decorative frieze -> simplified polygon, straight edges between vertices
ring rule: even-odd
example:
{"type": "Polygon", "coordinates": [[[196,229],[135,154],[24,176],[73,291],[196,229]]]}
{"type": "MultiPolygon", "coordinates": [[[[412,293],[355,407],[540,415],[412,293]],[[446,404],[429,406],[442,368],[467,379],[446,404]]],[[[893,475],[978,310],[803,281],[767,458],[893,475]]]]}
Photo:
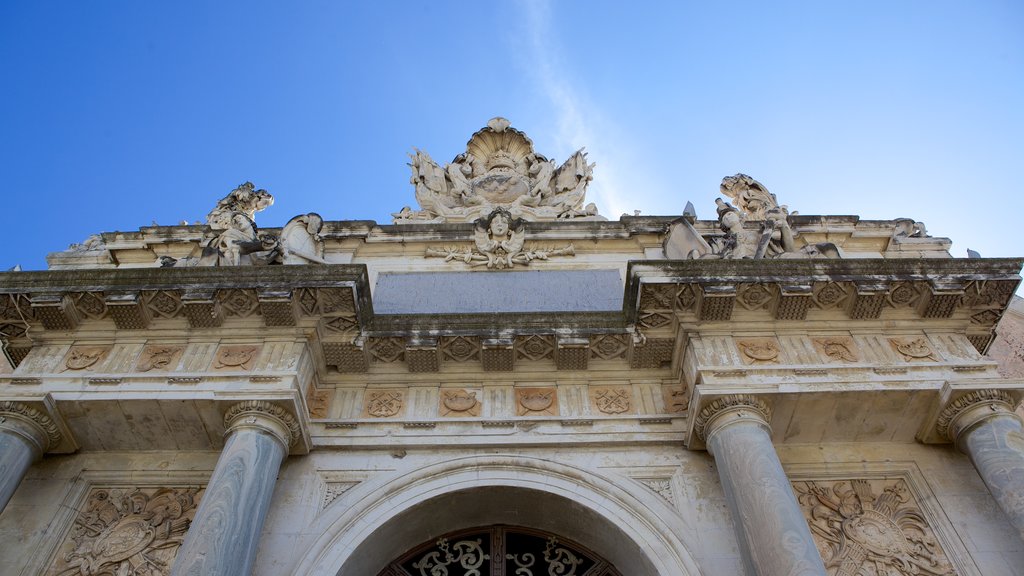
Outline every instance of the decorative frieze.
{"type": "Polygon", "coordinates": [[[936,362],[940,360],[928,341],[923,337],[910,337],[908,338],[890,338],[889,341],[894,350],[907,362],[916,362],[927,361],[936,362]]]}
{"type": "Polygon", "coordinates": [[[262,345],[254,345],[227,345],[219,347],[215,356],[213,364],[211,368],[214,371],[251,371],[262,349],[262,345]]]}
{"type": "Polygon", "coordinates": [[[737,347],[745,364],[752,364],[756,365],[765,364],[775,364],[779,363],[780,348],[777,341],[773,338],[744,338],[736,340],[737,347]]]}
{"type": "Polygon", "coordinates": [[[141,487],[97,487],[89,491],[84,504],[46,572],[46,576],[65,576],[70,574],[97,575],[103,574],[165,576],[170,574],[170,569],[194,516],[204,491],[195,486],[157,488],[141,487]]]}
{"type": "Polygon", "coordinates": [[[440,393],[439,406],[439,416],[444,417],[476,417],[480,416],[481,410],[481,404],[477,397],[478,391],[474,390],[456,389],[442,389],[440,393]]]}
{"type": "Polygon", "coordinates": [[[604,414],[611,415],[617,415],[632,412],[632,396],[630,388],[626,387],[595,387],[590,390],[592,406],[598,411],[604,414]]]}
{"type": "Polygon", "coordinates": [[[363,413],[363,417],[382,418],[389,418],[397,416],[402,413],[404,406],[404,390],[366,390],[365,395],[365,407],[363,413]]]}
{"type": "Polygon", "coordinates": [[[77,371],[94,370],[97,364],[107,356],[111,350],[112,346],[72,346],[65,357],[64,362],[64,371],[77,371]]]}
{"type": "Polygon", "coordinates": [[[918,502],[903,479],[848,479],[850,480],[802,481],[792,483],[802,509],[810,525],[813,538],[830,574],[844,575],[865,574],[952,576],[956,574],[918,502]]]}
{"type": "Polygon", "coordinates": [[[176,345],[147,345],[143,350],[135,366],[135,370],[139,372],[162,371],[170,371],[176,369],[179,361],[184,351],[184,346],[176,345]]]}

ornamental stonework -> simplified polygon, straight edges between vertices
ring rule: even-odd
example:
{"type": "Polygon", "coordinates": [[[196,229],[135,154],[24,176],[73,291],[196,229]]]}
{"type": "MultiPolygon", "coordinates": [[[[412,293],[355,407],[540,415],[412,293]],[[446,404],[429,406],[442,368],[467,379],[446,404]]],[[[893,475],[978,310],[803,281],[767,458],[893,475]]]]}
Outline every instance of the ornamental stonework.
{"type": "Polygon", "coordinates": [[[400,390],[388,389],[386,390],[367,390],[365,394],[365,404],[363,414],[364,417],[376,418],[389,418],[397,416],[401,414],[404,408],[405,390],[400,390]]]}
{"type": "Polygon", "coordinates": [[[169,576],[171,566],[195,513],[203,492],[198,486],[153,488],[131,487],[105,487],[91,489],[81,510],[46,572],[46,576],[169,576]]]}
{"type": "Polygon", "coordinates": [[[898,353],[903,360],[907,362],[918,362],[927,361],[936,362],[940,360],[928,341],[923,337],[910,337],[908,338],[890,338],[889,341],[894,350],[898,353]]]}
{"type": "Polygon", "coordinates": [[[518,388],[515,390],[516,404],[516,412],[517,416],[555,416],[559,414],[557,392],[555,388],[518,388]]]}
{"type": "Polygon", "coordinates": [[[97,366],[111,351],[112,346],[74,346],[70,348],[64,360],[64,371],[90,371],[95,370],[97,366]]]}
{"type": "Polygon", "coordinates": [[[598,411],[604,414],[611,415],[617,415],[631,412],[632,408],[631,393],[629,387],[596,387],[591,389],[591,398],[592,406],[598,411]]]}
{"type": "Polygon", "coordinates": [[[135,366],[135,370],[139,372],[162,371],[170,371],[176,369],[184,350],[184,346],[176,345],[149,345],[144,348],[135,366]]]}
{"type": "Polygon", "coordinates": [[[813,339],[815,347],[821,355],[830,363],[854,363],[858,362],[860,357],[859,352],[852,338],[845,336],[832,336],[828,337],[821,337],[813,339]]]}
{"type": "Polygon", "coordinates": [[[227,345],[219,348],[215,357],[212,368],[215,371],[250,371],[254,366],[257,358],[262,348],[262,345],[227,345]]]}
{"type": "Polygon", "coordinates": [[[809,523],[813,537],[830,575],[889,575],[955,576],[955,571],[916,499],[903,479],[852,479],[837,481],[801,481],[793,483],[800,504],[809,523]]]}
{"type": "Polygon", "coordinates": [[[439,411],[440,417],[478,417],[481,412],[481,403],[477,398],[479,391],[475,390],[455,389],[444,389],[440,390],[439,411]]]}
{"type": "Polygon", "coordinates": [[[780,349],[778,342],[773,338],[744,338],[736,341],[737,347],[741,353],[741,357],[745,364],[751,365],[764,364],[774,364],[779,363],[780,349]]]}

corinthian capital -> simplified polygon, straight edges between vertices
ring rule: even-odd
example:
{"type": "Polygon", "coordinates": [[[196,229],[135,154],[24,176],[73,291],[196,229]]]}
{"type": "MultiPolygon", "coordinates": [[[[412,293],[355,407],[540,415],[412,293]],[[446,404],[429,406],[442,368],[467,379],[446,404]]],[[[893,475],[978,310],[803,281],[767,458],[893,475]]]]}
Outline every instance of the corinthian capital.
{"type": "Polygon", "coordinates": [[[248,400],[234,404],[227,410],[224,419],[228,435],[245,428],[262,430],[271,434],[278,438],[287,449],[297,442],[301,435],[301,428],[295,417],[287,410],[279,406],[263,400],[248,400]]]}
{"type": "Polygon", "coordinates": [[[41,411],[30,407],[20,402],[10,401],[0,401],[0,430],[6,430],[17,434],[27,439],[38,448],[40,455],[61,442],[61,435],[57,426],[51,418],[41,411]]]}
{"type": "Polygon", "coordinates": [[[1000,390],[986,389],[972,391],[956,399],[945,407],[940,413],[936,423],[937,432],[943,437],[947,438],[955,443],[962,432],[980,422],[997,414],[1014,414],[1014,400],[1007,392],[1000,390]]]}
{"type": "Polygon", "coordinates": [[[753,395],[731,395],[717,398],[700,410],[695,421],[694,431],[702,441],[706,441],[714,432],[731,423],[741,420],[752,421],[767,426],[771,416],[770,408],[765,402],[753,395]]]}

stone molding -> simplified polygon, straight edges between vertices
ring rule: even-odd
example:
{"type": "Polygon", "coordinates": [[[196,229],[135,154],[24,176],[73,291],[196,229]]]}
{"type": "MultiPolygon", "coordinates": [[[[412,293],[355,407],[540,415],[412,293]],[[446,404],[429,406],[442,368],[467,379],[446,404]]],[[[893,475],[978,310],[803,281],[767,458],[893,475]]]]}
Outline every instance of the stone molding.
{"type": "Polygon", "coordinates": [[[771,412],[767,403],[752,395],[741,394],[720,397],[713,400],[698,412],[694,426],[694,432],[701,441],[706,441],[712,435],[723,427],[740,419],[748,421],[753,421],[767,427],[771,417],[771,412]],[[723,419],[734,414],[735,418],[729,421],[723,419]]]}
{"type": "Polygon", "coordinates": [[[986,419],[999,414],[1014,415],[1014,401],[1011,395],[1002,390],[990,389],[973,390],[955,399],[942,409],[936,423],[936,427],[940,436],[956,443],[963,432],[986,419]]]}
{"type": "Polygon", "coordinates": [[[224,419],[226,429],[225,436],[246,428],[254,428],[274,435],[287,449],[297,443],[301,435],[301,427],[295,417],[288,410],[264,400],[247,400],[232,405],[225,414],[224,419]]]}
{"type": "Polygon", "coordinates": [[[46,414],[36,409],[30,407],[20,402],[10,401],[1,401],[0,406],[0,429],[13,429],[20,434],[29,438],[40,449],[40,455],[61,442],[62,436],[55,422],[46,414]],[[11,419],[25,426],[13,428],[11,419]]]}

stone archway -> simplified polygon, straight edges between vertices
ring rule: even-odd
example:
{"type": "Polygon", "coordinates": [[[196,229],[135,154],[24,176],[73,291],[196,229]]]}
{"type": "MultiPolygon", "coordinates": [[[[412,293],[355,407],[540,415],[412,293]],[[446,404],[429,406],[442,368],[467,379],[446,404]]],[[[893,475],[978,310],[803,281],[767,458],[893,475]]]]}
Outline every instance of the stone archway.
{"type": "Polygon", "coordinates": [[[538,576],[552,574],[567,576],[622,576],[621,572],[598,554],[573,541],[552,533],[514,526],[487,526],[446,534],[420,545],[389,564],[378,576],[430,576],[434,574],[472,574],[482,576],[538,576]]]}
{"type": "Polygon", "coordinates": [[[684,576],[701,574],[698,567],[677,535],[686,531],[680,517],[658,498],[651,499],[640,484],[548,460],[518,455],[461,456],[415,470],[378,477],[351,490],[325,510],[316,530],[322,531],[296,568],[296,573],[319,576],[365,576],[378,573],[404,553],[448,533],[479,526],[502,525],[521,526],[560,535],[594,552],[631,576],[684,576]]]}

